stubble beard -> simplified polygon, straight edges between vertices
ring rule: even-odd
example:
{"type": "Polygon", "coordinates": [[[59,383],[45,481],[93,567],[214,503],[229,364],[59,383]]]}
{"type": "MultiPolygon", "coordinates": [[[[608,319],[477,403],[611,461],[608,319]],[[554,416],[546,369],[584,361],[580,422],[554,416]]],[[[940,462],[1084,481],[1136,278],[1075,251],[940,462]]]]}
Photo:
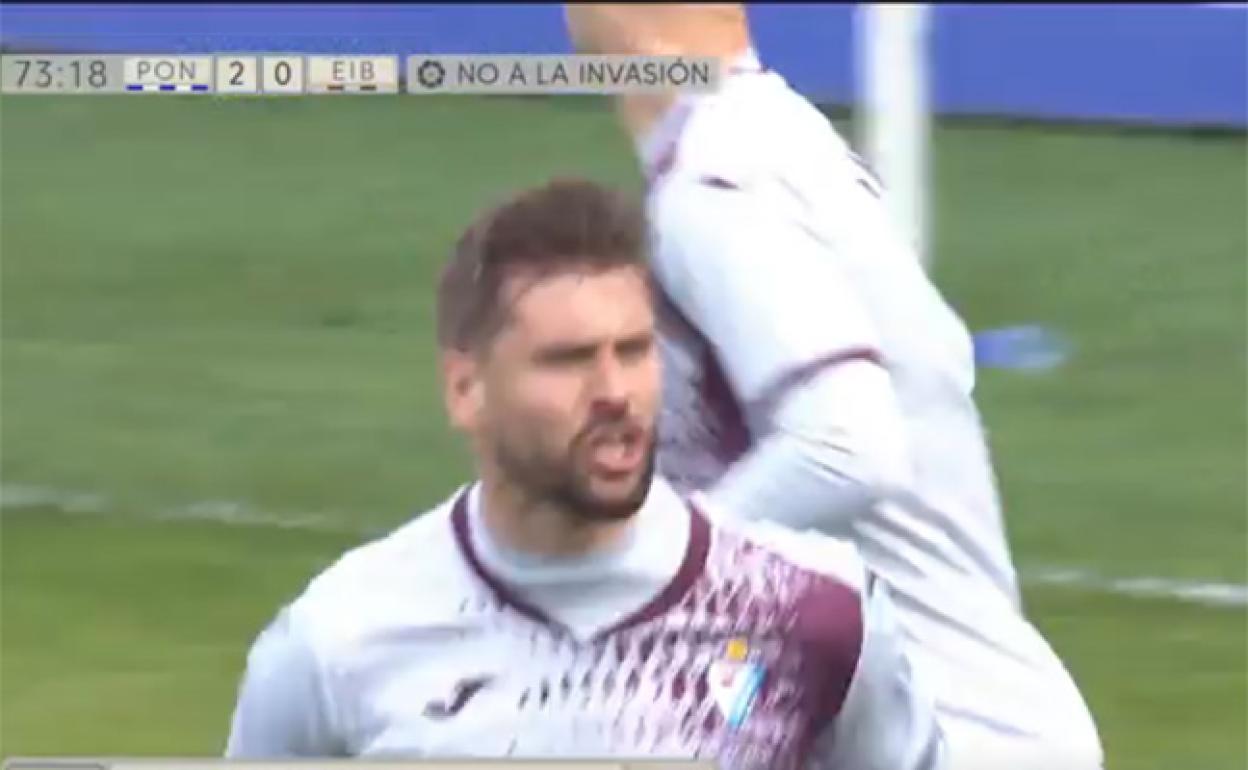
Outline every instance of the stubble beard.
{"type": "Polygon", "coordinates": [[[557,460],[539,457],[531,451],[524,450],[522,441],[500,440],[495,447],[495,458],[499,467],[513,484],[524,491],[525,496],[532,502],[550,504],[566,512],[579,523],[614,522],[625,520],[636,514],[648,496],[656,466],[657,440],[652,431],[644,453],[640,470],[631,488],[623,495],[606,498],[594,491],[592,475],[577,460],[585,454],[584,449],[595,426],[590,426],[577,435],[564,455],[557,460]]]}

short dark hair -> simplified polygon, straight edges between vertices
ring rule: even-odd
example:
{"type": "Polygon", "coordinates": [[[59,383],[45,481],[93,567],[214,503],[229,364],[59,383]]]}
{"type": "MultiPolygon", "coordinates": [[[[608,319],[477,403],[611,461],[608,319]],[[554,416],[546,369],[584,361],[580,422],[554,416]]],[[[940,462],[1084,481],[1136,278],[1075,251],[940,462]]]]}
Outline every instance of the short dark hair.
{"type": "Polygon", "coordinates": [[[459,238],[437,289],[437,335],[440,348],[470,351],[489,341],[502,325],[508,308],[502,307],[502,290],[507,279],[520,273],[538,278],[565,270],[603,271],[621,267],[638,267],[647,273],[648,235],[644,212],[636,196],[581,178],[559,178],[522,192],[476,219],[459,238]]]}

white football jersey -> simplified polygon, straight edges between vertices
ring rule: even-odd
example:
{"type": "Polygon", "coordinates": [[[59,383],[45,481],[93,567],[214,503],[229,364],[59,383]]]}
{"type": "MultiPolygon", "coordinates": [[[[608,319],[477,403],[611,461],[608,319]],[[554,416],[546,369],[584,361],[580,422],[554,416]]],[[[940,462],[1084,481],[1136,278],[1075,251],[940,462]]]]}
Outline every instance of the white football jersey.
{"type": "Polygon", "coordinates": [[[657,480],[622,550],[564,564],[503,559],[483,531],[475,484],[388,537],[356,549],[318,577],[259,637],[249,656],[226,754],[234,758],[350,756],[368,758],[715,758],[725,770],[815,767],[848,770],[916,770],[944,767],[943,743],[929,698],[911,679],[900,632],[892,623],[886,592],[873,584],[850,546],[838,546],[818,571],[803,565],[800,543],[793,561],[784,556],[784,537],[721,529],[693,509],[663,482],[657,480]]]}
{"type": "MultiPolygon", "coordinates": [[[[890,223],[877,184],[826,118],[774,72],[758,71],[728,78],[720,92],[679,102],[640,147],[650,184],[648,205],[655,230],[654,267],[661,290],[660,315],[665,382],[660,435],[660,470],[685,493],[709,490],[767,434],[769,419],[789,391],[826,367],[871,360],[888,372],[908,447],[904,484],[835,534],[851,539],[892,591],[921,673],[933,683],[942,713],[993,732],[1049,745],[1059,739],[1100,750],[1091,716],[1060,660],[1022,614],[987,444],[972,395],[975,373],[970,335],[890,223]]],[[[848,418],[866,404],[836,404],[848,418]]]]}

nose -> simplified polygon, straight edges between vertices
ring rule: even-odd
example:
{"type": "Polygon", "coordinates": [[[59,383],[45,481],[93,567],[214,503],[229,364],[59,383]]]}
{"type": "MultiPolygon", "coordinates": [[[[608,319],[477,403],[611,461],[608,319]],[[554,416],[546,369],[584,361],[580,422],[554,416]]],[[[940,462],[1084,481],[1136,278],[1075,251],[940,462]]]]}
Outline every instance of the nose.
{"type": "Polygon", "coordinates": [[[606,351],[599,358],[593,381],[593,393],[594,401],[614,406],[627,405],[629,394],[625,369],[622,363],[614,352],[606,351]]]}

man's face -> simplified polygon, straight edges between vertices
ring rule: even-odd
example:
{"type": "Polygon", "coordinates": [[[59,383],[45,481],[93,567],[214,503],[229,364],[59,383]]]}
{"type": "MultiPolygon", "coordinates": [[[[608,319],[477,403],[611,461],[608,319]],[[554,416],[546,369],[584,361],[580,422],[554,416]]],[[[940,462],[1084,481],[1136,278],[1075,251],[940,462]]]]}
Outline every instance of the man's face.
{"type": "Polygon", "coordinates": [[[535,499],[553,501],[591,520],[613,520],[634,514],[646,497],[653,472],[656,417],[660,394],[660,369],[656,347],[653,308],[644,274],[637,268],[624,267],[598,272],[561,272],[545,278],[517,277],[506,282],[503,295],[510,308],[508,318],[480,364],[481,416],[478,434],[505,476],[535,499]]]}
{"type": "Polygon", "coordinates": [[[599,54],[644,53],[655,55],[719,55],[742,52],[750,45],[747,16],[743,4],[689,3],[614,4],[608,3],[576,3],[564,5],[565,26],[574,49],[580,53],[599,54]]]}

